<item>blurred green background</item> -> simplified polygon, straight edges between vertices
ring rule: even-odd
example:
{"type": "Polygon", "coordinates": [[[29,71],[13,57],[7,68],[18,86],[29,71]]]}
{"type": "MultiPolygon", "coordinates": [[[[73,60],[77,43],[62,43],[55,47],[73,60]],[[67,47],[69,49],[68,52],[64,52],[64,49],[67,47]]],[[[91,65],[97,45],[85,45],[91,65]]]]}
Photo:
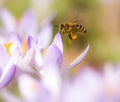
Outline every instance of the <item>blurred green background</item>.
{"type": "Polygon", "coordinates": [[[58,31],[58,28],[54,27],[54,25],[57,25],[66,21],[69,19],[81,18],[81,23],[86,27],[87,33],[87,34],[81,36],[70,45],[64,37],[63,36],[64,46],[64,63],[66,64],[70,62],[75,58],[84,50],[88,43],[90,44],[90,50],[83,64],[87,64],[93,66],[97,68],[101,67],[104,63],[109,61],[113,63],[119,63],[120,59],[120,28],[119,30],[120,22],[120,4],[119,0],[1,0],[0,3],[0,7],[3,8],[8,8],[8,9],[15,17],[20,18],[27,9],[32,9],[35,13],[37,17],[39,23],[46,17],[50,15],[53,11],[56,15],[52,22],[53,26],[53,32],[55,35],[58,31]]]}

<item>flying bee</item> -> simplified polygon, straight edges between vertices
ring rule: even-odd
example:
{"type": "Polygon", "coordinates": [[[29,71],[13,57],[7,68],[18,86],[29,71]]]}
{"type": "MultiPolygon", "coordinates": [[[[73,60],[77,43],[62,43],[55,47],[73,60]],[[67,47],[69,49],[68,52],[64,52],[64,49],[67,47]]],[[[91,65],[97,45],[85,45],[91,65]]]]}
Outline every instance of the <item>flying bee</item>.
{"type": "Polygon", "coordinates": [[[78,23],[75,23],[69,22],[67,23],[63,23],[59,25],[59,30],[60,34],[64,35],[68,35],[69,39],[69,43],[71,43],[71,41],[77,39],[77,38],[79,34],[83,34],[86,33],[86,30],[84,26],[78,23]]]}

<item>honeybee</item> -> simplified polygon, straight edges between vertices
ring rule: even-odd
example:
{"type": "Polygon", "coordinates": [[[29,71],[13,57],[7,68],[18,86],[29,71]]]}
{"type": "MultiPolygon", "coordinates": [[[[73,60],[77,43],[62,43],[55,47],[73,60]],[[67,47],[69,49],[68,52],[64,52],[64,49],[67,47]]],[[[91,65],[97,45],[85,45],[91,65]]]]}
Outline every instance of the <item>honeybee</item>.
{"type": "Polygon", "coordinates": [[[79,34],[83,34],[86,33],[86,28],[82,25],[78,23],[69,22],[67,23],[63,23],[59,25],[59,30],[60,34],[65,35],[67,35],[69,38],[68,42],[71,43],[71,41],[77,39],[77,38],[79,34]]]}

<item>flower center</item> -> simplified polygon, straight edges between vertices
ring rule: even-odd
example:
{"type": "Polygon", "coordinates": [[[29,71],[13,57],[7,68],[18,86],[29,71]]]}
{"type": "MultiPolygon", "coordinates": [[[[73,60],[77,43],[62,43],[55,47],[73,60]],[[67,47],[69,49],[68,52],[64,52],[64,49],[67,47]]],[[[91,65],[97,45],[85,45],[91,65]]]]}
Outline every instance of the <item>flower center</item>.
{"type": "Polygon", "coordinates": [[[26,53],[28,49],[28,45],[27,47],[28,44],[26,38],[23,42],[22,46],[23,52],[24,53],[26,53]]]}
{"type": "Polygon", "coordinates": [[[46,49],[45,48],[42,52],[42,56],[43,58],[46,52],[46,49]]]}
{"type": "Polygon", "coordinates": [[[11,45],[12,47],[12,42],[8,43],[5,43],[4,45],[8,54],[10,55],[8,56],[12,56],[12,52],[10,50],[11,45]]]}

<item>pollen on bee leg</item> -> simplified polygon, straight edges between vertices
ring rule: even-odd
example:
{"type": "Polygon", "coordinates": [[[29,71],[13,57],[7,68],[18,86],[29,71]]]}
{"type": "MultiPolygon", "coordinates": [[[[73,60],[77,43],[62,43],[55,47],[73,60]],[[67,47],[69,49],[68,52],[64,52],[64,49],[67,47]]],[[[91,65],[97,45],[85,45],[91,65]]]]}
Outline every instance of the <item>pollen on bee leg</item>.
{"type": "Polygon", "coordinates": [[[73,38],[71,39],[75,39],[73,40],[77,39],[77,35],[75,35],[71,37],[73,38]]]}

